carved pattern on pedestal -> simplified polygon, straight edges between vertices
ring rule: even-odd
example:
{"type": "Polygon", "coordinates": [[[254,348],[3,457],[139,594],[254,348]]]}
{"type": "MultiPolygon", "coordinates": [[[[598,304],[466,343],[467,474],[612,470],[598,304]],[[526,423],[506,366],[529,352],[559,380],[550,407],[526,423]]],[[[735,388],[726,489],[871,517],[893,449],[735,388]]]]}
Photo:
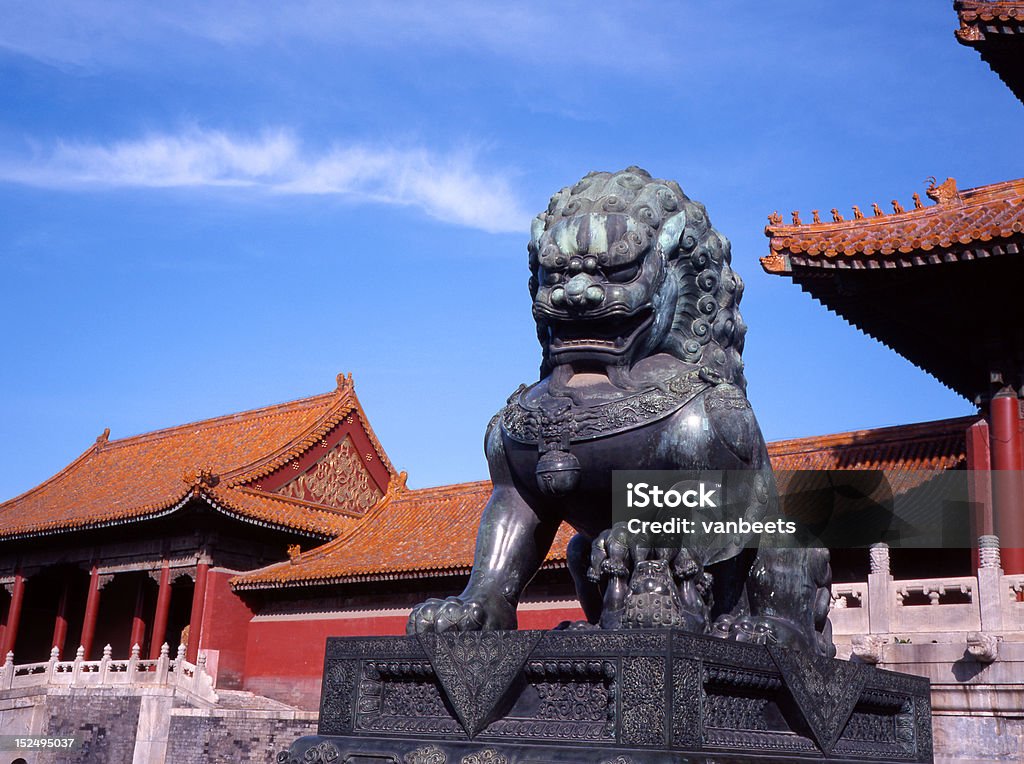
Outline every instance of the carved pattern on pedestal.
{"type": "Polygon", "coordinates": [[[539,632],[527,637],[518,632],[485,631],[478,632],[435,634],[420,634],[419,640],[450,703],[471,739],[493,719],[496,707],[521,671],[523,666],[539,639],[539,632]]]}
{"type": "Polygon", "coordinates": [[[508,757],[493,748],[486,748],[479,751],[464,756],[461,760],[461,764],[508,764],[508,757]]]}
{"type": "Polygon", "coordinates": [[[353,724],[352,696],[355,686],[355,663],[348,661],[335,661],[327,664],[323,682],[323,696],[320,717],[320,734],[343,734],[352,730],[353,724]]]}
{"type": "Polygon", "coordinates": [[[866,685],[868,678],[866,666],[820,657],[804,652],[769,646],[768,651],[779,670],[787,687],[792,695],[819,745],[827,756],[831,753],[866,685]]]}
{"type": "Polygon", "coordinates": [[[334,744],[329,741],[322,741],[307,749],[301,758],[291,755],[289,751],[283,751],[277,755],[277,764],[333,764],[341,762],[341,753],[334,744]]]}
{"type": "Polygon", "coordinates": [[[435,745],[427,745],[418,748],[406,754],[403,758],[403,764],[446,764],[447,760],[446,754],[439,748],[435,745]]]}
{"type": "Polygon", "coordinates": [[[688,747],[698,744],[701,739],[701,666],[698,661],[676,658],[673,663],[672,708],[672,741],[675,746],[688,747]]]}
{"type": "Polygon", "coordinates": [[[664,699],[665,673],[665,658],[644,656],[627,658],[622,660],[621,697],[621,734],[623,743],[638,745],[664,745],[665,712],[664,699]]]}

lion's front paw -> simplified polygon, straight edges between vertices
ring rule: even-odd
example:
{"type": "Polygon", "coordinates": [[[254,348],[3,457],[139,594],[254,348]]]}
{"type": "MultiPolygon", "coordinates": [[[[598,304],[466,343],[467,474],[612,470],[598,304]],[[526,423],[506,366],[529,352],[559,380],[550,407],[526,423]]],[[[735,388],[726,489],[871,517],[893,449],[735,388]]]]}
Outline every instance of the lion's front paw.
{"type": "Polygon", "coordinates": [[[407,635],[429,632],[466,631],[515,629],[517,625],[515,609],[502,598],[484,599],[472,597],[451,597],[444,599],[431,599],[415,607],[411,612],[407,626],[407,635]]]}
{"type": "Polygon", "coordinates": [[[734,619],[728,616],[723,616],[718,619],[713,630],[714,636],[720,636],[740,642],[759,644],[776,644],[795,649],[805,649],[810,646],[807,635],[803,634],[794,624],[784,618],[745,615],[734,619]]]}

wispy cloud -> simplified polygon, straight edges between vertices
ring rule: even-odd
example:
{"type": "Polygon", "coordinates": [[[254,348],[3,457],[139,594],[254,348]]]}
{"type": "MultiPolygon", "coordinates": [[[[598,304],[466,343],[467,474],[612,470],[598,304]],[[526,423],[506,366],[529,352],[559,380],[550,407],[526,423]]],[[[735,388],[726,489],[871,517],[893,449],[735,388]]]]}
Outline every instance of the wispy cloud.
{"type": "Polygon", "coordinates": [[[528,216],[505,175],[480,169],[471,151],[440,154],[423,148],[399,148],[362,145],[337,145],[318,153],[306,151],[292,134],[284,130],[269,131],[255,137],[241,137],[218,131],[193,129],[179,135],[162,134],[108,144],[60,142],[31,161],[0,161],[0,181],[70,191],[122,188],[211,188],[234,189],[238,194],[334,195],[355,203],[366,202],[415,207],[437,220],[492,232],[523,231],[528,225],[528,216]]]}
{"type": "Polygon", "coordinates": [[[334,0],[298,0],[288,3],[268,3],[257,0],[225,0],[215,3],[198,0],[153,4],[124,0],[5,0],[4,24],[0,26],[0,49],[51,63],[78,66],[119,65],[153,58],[154,48],[171,57],[181,55],[183,43],[198,42],[235,49],[251,46],[278,45],[292,40],[344,49],[394,51],[444,49],[472,50],[533,65],[564,67],[568,45],[574,70],[584,62],[606,69],[637,69],[670,65],[675,36],[688,12],[672,7],[672,13],[655,23],[651,4],[603,8],[585,0],[565,0],[556,6],[538,1],[506,5],[468,0],[377,0],[372,3],[339,3],[334,0]],[[616,55],[618,45],[627,45],[629,55],[616,55]]]}

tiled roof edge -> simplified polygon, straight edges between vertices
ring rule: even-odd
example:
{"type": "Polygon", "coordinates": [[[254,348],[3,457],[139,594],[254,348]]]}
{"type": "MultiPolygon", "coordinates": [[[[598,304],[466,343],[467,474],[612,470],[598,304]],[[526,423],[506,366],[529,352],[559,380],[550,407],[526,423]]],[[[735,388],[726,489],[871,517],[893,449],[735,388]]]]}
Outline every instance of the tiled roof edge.
{"type": "Polygon", "coordinates": [[[847,431],[819,436],[808,436],[769,441],[768,445],[769,455],[785,455],[815,451],[828,447],[853,446],[888,443],[961,433],[974,423],[981,419],[980,413],[966,416],[907,424],[847,431]]]}

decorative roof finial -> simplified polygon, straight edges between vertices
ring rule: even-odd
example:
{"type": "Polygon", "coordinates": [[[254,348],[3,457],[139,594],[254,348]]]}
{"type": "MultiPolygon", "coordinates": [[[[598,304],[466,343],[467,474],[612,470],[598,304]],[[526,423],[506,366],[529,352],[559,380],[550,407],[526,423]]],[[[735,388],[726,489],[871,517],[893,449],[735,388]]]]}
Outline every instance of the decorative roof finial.
{"type": "Polygon", "coordinates": [[[96,444],[100,446],[104,445],[108,442],[110,433],[110,427],[104,429],[102,433],[96,438],[96,444]]]}
{"type": "Polygon", "coordinates": [[[287,553],[290,561],[294,563],[302,552],[300,544],[292,544],[287,547],[287,553]]]}
{"type": "Polygon", "coordinates": [[[884,216],[884,214],[877,202],[872,202],[872,208],[874,217],[879,217],[884,216]]]}
{"type": "Polygon", "coordinates": [[[864,219],[864,216],[860,209],[857,205],[852,205],[852,209],[854,213],[854,219],[857,220],[864,219]]]}
{"type": "Polygon", "coordinates": [[[337,392],[344,392],[354,389],[354,384],[352,374],[351,372],[347,373],[341,372],[336,376],[337,388],[337,392]]]}
{"type": "Polygon", "coordinates": [[[813,223],[817,224],[821,223],[820,215],[819,214],[819,210],[815,209],[812,212],[813,223]]]}
{"type": "Polygon", "coordinates": [[[387,495],[393,497],[407,490],[406,482],[407,482],[407,471],[400,471],[397,475],[393,476],[390,481],[387,490],[387,495]]]}
{"type": "Polygon", "coordinates": [[[799,215],[799,209],[791,212],[792,219],[793,225],[798,226],[803,225],[799,215]]]}
{"type": "Polygon", "coordinates": [[[219,477],[209,468],[200,468],[192,470],[185,470],[182,476],[182,480],[191,487],[194,493],[198,493],[203,487],[210,488],[216,486],[219,482],[219,477]]]}
{"type": "Polygon", "coordinates": [[[844,222],[844,218],[839,212],[837,208],[832,208],[831,210],[832,218],[834,222],[844,222]]]}
{"type": "Polygon", "coordinates": [[[781,225],[783,221],[782,217],[778,211],[776,210],[768,216],[769,225],[781,225]]]}
{"type": "Polygon", "coordinates": [[[948,177],[942,184],[936,185],[936,180],[933,176],[926,179],[930,181],[930,185],[926,190],[927,196],[939,204],[947,204],[956,203],[961,201],[957,188],[955,179],[948,177]]]}
{"type": "Polygon", "coordinates": [[[899,214],[905,212],[904,207],[900,204],[898,200],[894,199],[891,202],[895,214],[899,214]]]}
{"type": "Polygon", "coordinates": [[[914,209],[922,209],[924,205],[923,204],[918,193],[914,192],[912,196],[914,203],[914,209]]]}

